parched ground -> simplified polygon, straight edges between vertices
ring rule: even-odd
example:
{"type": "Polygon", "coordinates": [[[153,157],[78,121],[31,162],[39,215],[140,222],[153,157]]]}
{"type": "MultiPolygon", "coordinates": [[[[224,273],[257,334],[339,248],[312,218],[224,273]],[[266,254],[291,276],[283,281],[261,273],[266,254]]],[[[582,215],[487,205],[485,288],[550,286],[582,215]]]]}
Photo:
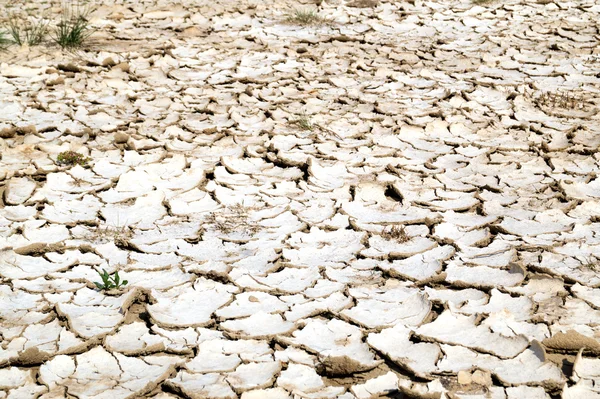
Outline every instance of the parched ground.
{"type": "MultiPolygon", "coordinates": [[[[413,398],[600,399],[600,139],[600,4],[594,1],[494,1],[479,5],[466,1],[378,1],[324,2],[318,5],[276,0],[116,1],[103,1],[90,20],[97,31],[84,49],[69,53],[51,45],[9,50],[0,56],[0,398],[241,398],[245,399],[409,397],[413,398]],[[327,20],[322,25],[302,26],[285,21],[294,7],[314,9],[327,20]],[[130,281],[123,289],[105,292],[96,288],[102,268],[130,281]],[[84,167],[57,163],[58,154],[69,149],[90,158],[84,167]]],[[[61,8],[38,2],[38,13],[56,14],[61,8]]]]}

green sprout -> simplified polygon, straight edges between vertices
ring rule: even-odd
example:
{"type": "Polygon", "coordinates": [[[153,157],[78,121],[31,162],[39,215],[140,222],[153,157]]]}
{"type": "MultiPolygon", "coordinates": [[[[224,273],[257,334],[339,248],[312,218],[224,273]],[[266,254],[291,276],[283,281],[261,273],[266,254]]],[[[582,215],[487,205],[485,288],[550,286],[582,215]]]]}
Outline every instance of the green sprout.
{"type": "Polygon", "coordinates": [[[98,282],[94,282],[97,288],[101,290],[105,290],[118,289],[127,285],[129,281],[125,280],[121,281],[117,270],[113,274],[109,274],[105,269],[102,269],[103,273],[97,272],[102,279],[102,283],[98,282]]]}

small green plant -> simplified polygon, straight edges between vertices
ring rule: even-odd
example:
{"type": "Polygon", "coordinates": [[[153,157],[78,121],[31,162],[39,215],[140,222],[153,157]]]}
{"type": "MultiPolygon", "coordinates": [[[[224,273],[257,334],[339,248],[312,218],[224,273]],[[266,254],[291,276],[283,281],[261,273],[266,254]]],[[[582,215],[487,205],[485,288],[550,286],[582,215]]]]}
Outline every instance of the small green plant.
{"type": "Polygon", "coordinates": [[[89,22],[88,18],[92,11],[89,7],[82,7],[78,1],[70,4],[63,4],[61,20],[55,29],[53,38],[55,42],[63,48],[71,49],[81,47],[84,43],[95,30],[89,27],[89,22]]]}
{"type": "Polygon", "coordinates": [[[289,123],[292,125],[296,126],[301,129],[304,130],[312,131],[315,127],[315,125],[311,122],[310,118],[307,114],[303,113],[298,119],[292,120],[289,123]]]}
{"type": "Polygon", "coordinates": [[[78,165],[85,166],[92,159],[74,151],[65,151],[58,154],[57,159],[57,163],[64,165],[78,165]]]}
{"type": "Polygon", "coordinates": [[[315,10],[311,10],[295,9],[292,13],[287,15],[286,20],[288,23],[302,25],[316,25],[325,23],[326,21],[323,17],[319,16],[315,10]]]}
{"type": "Polygon", "coordinates": [[[98,275],[102,278],[102,282],[94,282],[97,288],[101,290],[105,290],[118,289],[127,285],[129,281],[125,280],[121,281],[117,270],[113,274],[109,274],[105,269],[102,269],[103,272],[101,273],[97,271],[98,275]]]}
{"type": "Polygon", "coordinates": [[[13,42],[20,46],[26,44],[30,46],[38,45],[42,43],[48,31],[48,21],[42,18],[38,20],[31,19],[24,21],[19,18],[14,14],[10,14],[8,21],[8,30],[13,42]]]}

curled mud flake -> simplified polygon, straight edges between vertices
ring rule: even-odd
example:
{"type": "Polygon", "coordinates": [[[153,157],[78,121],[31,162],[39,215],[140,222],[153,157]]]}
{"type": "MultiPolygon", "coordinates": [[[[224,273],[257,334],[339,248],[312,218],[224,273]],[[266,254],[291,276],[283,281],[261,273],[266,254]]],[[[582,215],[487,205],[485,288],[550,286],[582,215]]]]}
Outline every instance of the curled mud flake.
{"type": "Polygon", "coordinates": [[[13,178],[7,181],[4,192],[4,202],[8,205],[19,205],[24,203],[30,198],[37,186],[35,182],[27,178],[23,177],[24,178],[13,178]]]}
{"type": "Polygon", "coordinates": [[[105,341],[105,345],[110,351],[122,353],[126,355],[135,355],[165,351],[165,339],[157,335],[150,334],[148,329],[144,323],[140,322],[133,323],[124,325],[118,329],[116,333],[107,337],[105,341]]]}
{"type": "Polygon", "coordinates": [[[135,226],[144,229],[149,229],[154,227],[154,222],[168,214],[163,204],[165,199],[164,194],[158,191],[154,191],[144,196],[137,198],[132,206],[128,206],[108,204],[101,208],[100,213],[108,225],[115,226],[120,226],[125,220],[128,226],[135,226]]]}
{"type": "MultiPolygon", "coordinates": [[[[531,387],[522,385],[515,387],[509,387],[505,389],[506,394],[508,399],[515,399],[527,397],[533,399],[550,399],[550,396],[548,395],[543,387],[531,387]]],[[[563,398],[567,398],[564,395],[563,398]]]]}
{"type": "Polygon", "coordinates": [[[60,326],[59,321],[55,319],[50,322],[45,324],[40,323],[28,325],[23,331],[20,336],[14,337],[10,341],[7,336],[6,350],[1,351],[0,362],[6,361],[23,366],[33,366],[42,364],[57,354],[68,353],[85,349],[89,346],[82,340],[78,338],[64,327],[60,326]]]}
{"type": "Polygon", "coordinates": [[[460,345],[480,351],[493,354],[502,358],[513,358],[525,350],[529,343],[528,339],[523,335],[508,337],[502,334],[493,332],[488,326],[481,325],[477,327],[474,316],[453,315],[450,311],[445,311],[434,321],[418,328],[414,331],[421,337],[445,343],[460,345]]]}
{"type": "Polygon", "coordinates": [[[546,360],[543,348],[534,341],[531,346],[513,359],[502,360],[494,356],[473,351],[461,346],[440,345],[444,356],[438,363],[439,371],[452,371],[456,373],[460,370],[469,369],[474,366],[480,369],[490,371],[506,384],[515,386],[522,385],[541,385],[546,388],[561,387],[565,379],[558,366],[546,360]]]}
{"type": "Polygon", "coordinates": [[[287,391],[282,388],[279,387],[275,388],[263,389],[259,389],[243,392],[240,399],[290,399],[291,397],[287,391]]]}
{"type": "Polygon", "coordinates": [[[404,242],[395,242],[380,236],[374,236],[369,239],[369,248],[361,251],[361,255],[368,257],[379,258],[385,258],[389,257],[394,258],[404,258],[429,251],[437,246],[437,244],[434,240],[424,237],[415,237],[404,242]]]}
{"type": "Polygon", "coordinates": [[[238,353],[229,353],[223,350],[223,348],[216,345],[212,345],[212,341],[205,344],[201,343],[199,346],[199,351],[197,356],[187,363],[186,363],[185,368],[191,372],[196,373],[208,373],[233,372],[242,361],[238,353]]]}
{"type": "Polygon", "coordinates": [[[236,292],[236,288],[202,278],[197,280],[194,284],[184,284],[165,291],[153,291],[153,296],[157,302],[146,306],[150,315],[160,326],[171,327],[205,326],[212,322],[211,314],[222,306],[230,302],[232,298],[232,292],[236,292]],[[192,314],[188,310],[191,308],[196,309],[192,314]]]}
{"type": "Polygon", "coordinates": [[[398,390],[398,378],[396,374],[390,371],[389,372],[381,376],[369,380],[363,384],[353,385],[350,390],[358,399],[369,399],[377,396],[396,393],[398,390]]]}
{"type": "Polygon", "coordinates": [[[203,191],[196,189],[192,189],[176,196],[169,200],[170,211],[172,215],[182,216],[216,211],[220,206],[217,202],[213,200],[209,194],[203,191]]]}
{"type": "Polygon", "coordinates": [[[318,268],[314,267],[297,269],[293,268],[285,268],[278,272],[271,273],[264,277],[254,277],[247,274],[242,276],[235,280],[236,284],[248,288],[272,292],[276,292],[293,294],[302,292],[306,289],[314,285],[317,280],[321,278],[318,268]]]}
{"type": "Polygon", "coordinates": [[[584,300],[596,308],[600,308],[600,291],[596,289],[584,286],[578,283],[577,283],[571,287],[571,291],[573,292],[576,297],[584,300]]]}
{"type": "Polygon", "coordinates": [[[511,234],[519,236],[535,236],[544,234],[557,233],[571,230],[571,226],[556,222],[542,222],[526,220],[518,220],[511,218],[504,218],[499,227],[511,234]]]}
{"type": "Polygon", "coordinates": [[[424,252],[413,255],[405,259],[395,260],[392,262],[378,262],[378,267],[386,271],[395,277],[401,277],[424,282],[438,275],[442,270],[443,263],[454,255],[455,249],[451,246],[439,246],[424,252]]]}
{"type": "Polygon", "coordinates": [[[195,374],[184,371],[179,371],[175,377],[166,381],[166,384],[177,392],[180,392],[189,397],[198,399],[202,398],[235,399],[238,397],[226,381],[224,376],[217,373],[195,374]]]}
{"type": "Polygon", "coordinates": [[[564,332],[571,329],[580,332],[584,335],[595,338],[598,330],[598,322],[600,318],[600,311],[592,307],[585,301],[567,296],[563,305],[554,316],[558,318],[557,322],[550,326],[553,333],[564,332]]]}
{"type": "Polygon", "coordinates": [[[313,367],[309,367],[305,365],[293,363],[289,363],[287,369],[281,372],[281,373],[277,380],[277,385],[288,390],[292,393],[299,392],[297,391],[309,393],[317,391],[326,386],[321,376],[317,373],[313,367]]]}
{"type": "Polygon", "coordinates": [[[281,371],[281,364],[277,361],[273,361],[271,362],[266,362],[242,364],[238,366],[234,372],[227,373],[226,380],[232,387],[235,391],[239,393],[253,389],[270,387],[274,383],[276,375],[281,371]]]}
{"type": "Polygon", "coordinates": [[[260,311],[246,318],[233,320],[228,320],[220,323],[221,327],[232,335],[238,335],[247,338],[262,338],[288,334],[296,328],[295,324],[285,320],[278,314],[271,314],[260,311]]]}
{"type": "Polygon", "coordinates": [[[82,288],[75,295],[72,302],[61,302],[56,305],[56,309],[59,315],[65,318],[68,322],[70,329],[74,331],[77,335],[86,339],[91,339],[97,337],[101,337],[110,333],[115,330],[117,326],[123,322],[125,317],[124,312],[134,300],[138,294],[136,290],[130,290],[122,295],[116,296],[106,296],[102,293],[98,291],[93,291],[87,288],[82,288]]]}
{"type": "Polygon", "coordinates": [[[575,381],[575,385],[571,386],[565,385],[562,392],[562,397],[568,399],[574,398],[580,395],[591,398],[598,396],[595,386],[600,379],[600,360],[593,358],[583,358],[583,349],[578,352],[578,353],[573,366],[573,380],[575,381]]]}
{"type": "Polygon", "coordinates": [[[533,314],[534,304],[531,299],[524,296],[513,296],[502,292],[495,288],[489,292],[490,296],[486,303],[478,302],[474,301],[469,303],[463,303],[460,309],[459,313],[476,315],[479,314],[486,314],[502,316],[503,314],[509,317],[511,315],[520,321],[525,321],[533,314]]]}
{"type": "Polygon", "coordinates": [[[517,260],[517,252],[512,242],[495,239],[491,244],[482,247],[474,246],[470,246],[461,248],[461,259],[466,263],[474,265],[478,265],[501,268],[508,267],[510,263],[517,260]]]}
{"type": "Polygon", "coordinates": [[[410,340],[412,333],[410,329],[401,325],[396,325],[394,327],[382,330],[381,333],[371,333],[368,335],[367,342],[370,346],[382,353],[393,362],[419,376],[424,376],[437,371],[436,363],[442,354],[438,345],[433,343],[414,343],[410,340]]]}
{"type": "Polygon", "coordinates": [[[184,273],[178,268],[173,268],[168,270],[147,271],[143,270],[135,270],[123,272],[120,273],[121,281],[127,281],[131,285],[148,289],[167,290],[183,284],[191,282],[194,278],[193,274],[184,273]]]}
{"type": "MultiPolygon", "coordinates": [[[[170,352],[187,354],[192,353],[192,349],[201,341],[200,339],[199,332],[190,327],[183,329],[172,330],[161,328],[154,324],[150,329],[152,333],[164,339],[166,349],[170,352]]],[[[220,333],[215,332],[215,338],[220,338],[220,333]]]]}
{"type": "Polygon", "coordinates": [[[235,301],[229,305],[220,309],[216,313],[217,316],[224,319],[235,319],[250,316],[261,311],[269,313],[275,313],[284,311],[288,309],[288,305],[287,305],[276,297],[269,294],[257,291],[255,292],[250,291],[236,295],[235,301]]]}
{"type": "Polygon", "coordinates": [[[101,202],[95,196],[89,195],[85,195],[82,199],[67,201],[63,201],[50,205],[46,206],[42,212],[42,217],[47,220],[53,223],[59,223],[72,226],[80,224],[93,224],[97,222],[98,213],[102,206],[101,202]]]}
{"type": "Polygon", "coordinates": [[[506,287],[511,287],[519,285],[525,278],[526,274],[522,267],[516,264],[512,264],[508,270],[504,269],[493,268],[485,266],[463,266],[456,262],[452,261],[448,265],[445,270],[446,274],[446,281],[460,287],[494,287],[498,285],[506,287]]]}
{"type": "Polygon", "coordinates": [[[13,65],[15,66],[4,65],[0,70],[0,75],[9,78],[30,78],[39,75],[43,73],[43,68],[31,68],[23,66],[13,65]]]}
{"type": "Polygon", "coordinates": [[[51,273],[68,269],[75,263],[69,259],[57,262],[51,262],[43,258],[17,254],[12,251],[5,251],[0,254],[0,261],[4,265],[0,270],[0,275],[6,278],[13,279],[29,279],[37,277],[43,277],[51,273]]]}
{"type": "Polygon", "coordinates": [[[348,230],[340,230],[329,232],[313,227],[309,233],[300,232],[292,234],[289,242],[294,249],[283,249],[283,256],[288,259],[291,264],[300,267],[308,267],[332,265],[337,265],[354,258],[356,252],[363,248],[363,241],[366,235],[365,234],[348,230]]]}
{"type": "Polygon", "coordinates": [[[352,288],[348,291],[355,299],[357,303],[353,308],[342,310],[341,314],[353,321],[371,329],[379,329],[385,327],[391,327],[395,325],[416,326],[420,325],[429,315],[431,308],[431,304],[428,299],[417,290],[404,287],[394,287],[393,280],[388,280],[388,282],[384,287],[370,288],[352,288]]]}
{"type": "Polygon", "coordinates": [[[304,347],[317,355],[326,373],[333,375],[345,375],[372,369],[380,363],[369,350],[367,345],[362,342],[362,335],[360,329],[345,322],[335,319],[328,321],[316,319],[310,319],[304,328],[293,333],[293,337],[285,340],[296,346],[304,347]]]}
{"type": "Polygon", "coordinates": [[[85,353],[74,357],[58,356],[48,362],[40,368],[40,380],[52,389],[58,386],[64,386],[74,395],[92,397],[109,392],[116,397],[128,397],[134,395],[142,395],[148,393],[160,382],[167,378],[174,370],[176,365],[182,362],[179,358],[171,356],[136,358],[124,356],[118,353],[113,354],[100,347],[96,347],[85,353]]]}
{"type": "Polygon", "coordinates": [[[7,393],[6,397],[15,396],[13,397],[28,396],[38,396],[47,392],[47,388],[36,383],[35,374],[32,369],[23,369],[15,367],[9,367],[0,369],[0,387],[7,393]]]}
{"type": "Polygon", "coordinates": [[[403,209],[395,209],[393,208],[388,210],[375,207],[368,207],[361,203],[353,202],[343,203],[342,207],[343,211],[351,217],[363,223],[384,223],[388,224],[399,223],[422,223],[429,219],[434,219],[436,215],[429,210],[421,208],[403,209]]]}
{"type": "Polygon", "coordinates": [[[353,305],[353,300],[340,292],[336,292],[324,298],[317,298],[317,299],[292,305],[290,311],[285,311],[285,318],[289,321],[297,321],[311,316],[330,312],[335,313],[339,312],[343,309],[347,309],[353,305]]]}

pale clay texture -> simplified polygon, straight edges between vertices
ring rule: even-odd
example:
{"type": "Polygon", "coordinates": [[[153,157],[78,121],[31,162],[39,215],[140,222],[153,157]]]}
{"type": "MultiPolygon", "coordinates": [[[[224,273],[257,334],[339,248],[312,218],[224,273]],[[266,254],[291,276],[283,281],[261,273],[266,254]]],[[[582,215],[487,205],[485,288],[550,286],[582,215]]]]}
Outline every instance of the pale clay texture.
{"type": "MultiPolygon", "coordinates": [[[[596,1],[336,0],[297,2],[289,0],[200,1],[161,0],[124,2],[109,0],[96,3],[88,22],[96,30],[86,45],[73,54],[50,45],[6,49],[0,63],[0,398],[54,398],[367,399],[404,394],[418,398],[600,399],[600,151],[599,6],[596,1]],[[102,268],[130,282],[125,288],[104,292],[94,287],[102,268]],[[313,10],[324,19],[307,27],[286,19],[294,8],[313,10]],[[62,151],[75,151],[90,159],[87,165],[67,166],[55,162],[62,151]]],[[[16,3],[11,10],[58,17],[60,1],[16,3]]]]}

